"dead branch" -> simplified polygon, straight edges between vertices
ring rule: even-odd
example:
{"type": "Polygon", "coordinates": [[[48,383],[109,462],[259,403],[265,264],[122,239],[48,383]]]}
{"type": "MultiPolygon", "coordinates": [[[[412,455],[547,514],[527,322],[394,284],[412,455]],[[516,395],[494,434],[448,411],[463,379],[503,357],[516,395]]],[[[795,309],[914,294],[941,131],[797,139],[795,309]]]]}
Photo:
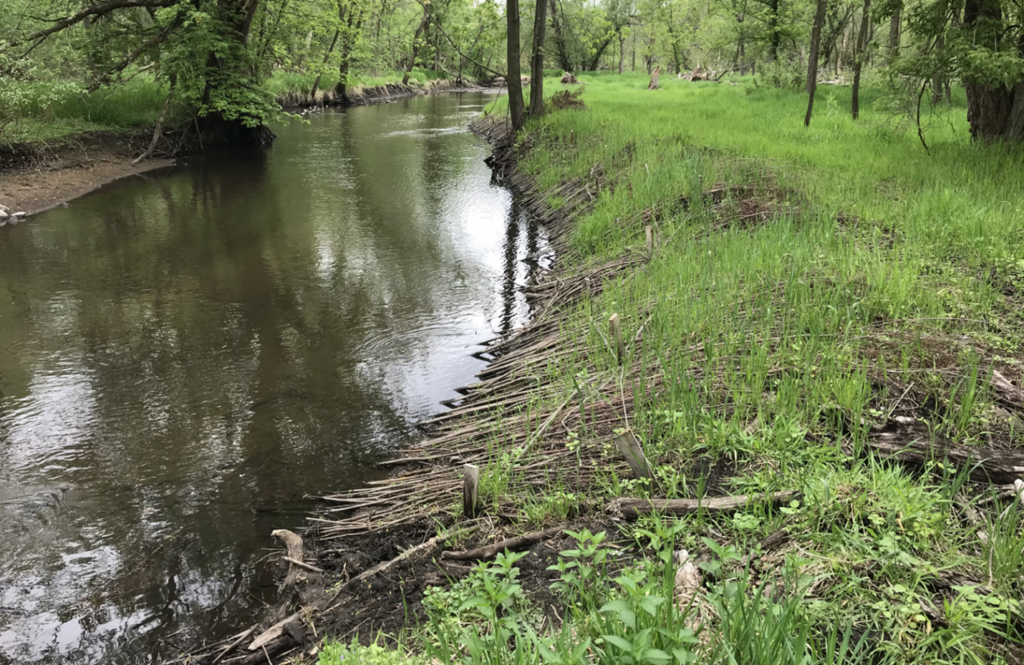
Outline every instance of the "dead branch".
{"type": "Polygon", "coordinates": [[[461,552],[449,551],[442,552],[442,559],[453,560],[489,559],[506,550],[516,550],[528,545],[532,545],[561,534],[565,527],[559,526],[540,531],[530,533],[520,536],[506,539],[493,544],[461,552]]]}
{"type": "Polygon", "coordinates": [[[628,519],[634,519],[640,516],[655,513],[680,516],[705,511],[712,513],[727,513],[739,511],[749,504],[763,503],[778,504],[794,500],[802,494],[797,491],[784,491],[772,493],[698,499],[644,499],[624,498],[613,501],[606,507],[606,511],[613,513],[619,512],[628,519]]]}

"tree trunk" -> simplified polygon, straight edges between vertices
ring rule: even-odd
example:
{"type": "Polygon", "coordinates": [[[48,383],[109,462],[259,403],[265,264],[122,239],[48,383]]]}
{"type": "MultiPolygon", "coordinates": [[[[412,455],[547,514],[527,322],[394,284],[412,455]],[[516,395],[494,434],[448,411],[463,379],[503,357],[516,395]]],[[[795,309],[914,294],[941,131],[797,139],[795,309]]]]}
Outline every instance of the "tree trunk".
{"type": "MultiPolygon", "coordinates": [[[[333,38],[323,60],[323,64],[326,65],[335,46],[340,33],[340,29],[335,31],[333,38]]],[[[315,98],[322,75],[322,73],[318,73],[311,88],[309,95],[311,100],[315,102],[315,98]]]]}
{"type": "MultiPolygon", "coordinates": [[[[968,105],[968,119],[972,136],[976,140],[991,142],[999,141],[1018,142],[1024,138],[1024,81],[1019,81],[1014,85],[994,84],[965,76],[964,81],[968,105]]],[[[963,16],[963,28],[978,44],[983,43],[1004,52],[1008,50],[1000,41],[1006,28],[1000,0],[966,0],[963,16]]],[[[1024,49],[1020,43],[1013,45],[1019,57],[1024,49]]]]}
{"type": "Polygon", "coordinates": [[[531,62],[531,89],[530,116],[539,117],[544,114],[543,93],[543,81],[544,73],[546,20],[547,0],[536,0],[532,55],[531,62]]]}
{"type": "Polygon", "coordinates": [[[773,62],[777,60],[779,48],[781,44],[781,33],[778,26],[779,22],[779,14],[780,0],[770,0],[769,7],[770,12],[768,21],[769,33],[769,59],[773,62]]]}
{"type": "Polygon", "coordinates": [[[867,45],[868,32],[870,21],[870,8],[871,0],[864,0],[862,19],[857,41],[854,62],[854,78],[852,88],[852,117],[856,120],[859,116],[859,91],[862,67],[867,45]]]}
{"type": "Polygon", "coordinates": [[[420,38],[429,21],[430,16],[429,11],[429,5],[424,5],[423,16],[420,23],[415,32],[412,47],[412,54],[403,77],[402,85],[408,85],[411,72],[415,64],[418,53],[420,38]]]}
{"type": "Polygon", "coordinates": [[[636,42],[636,35],[635,30],[633,34],[631,57],[631,71],[636,71],[636,57],[637,53],[636,42]]]}
{"type": "Polygon", "coordinates": [[[624,74],[624,44],[625,40],[620,29],[619,36],[619,43],[620,49],[618,69],[618,74],[624,74]]]}
{"type": "Polygon", "coordinates": [[[563,33],[562,25],[557,12],[556,0],[550,0],[551,21],[554,32],[556,44],[556,49],[560,68],[566,72],[573,72],[574,68],[569,56],[563,33]]]}
{"type": "MultiPolygon", "coordinates": [[[[931,83],[932,87],[932,102],[933,106],[938,104],[942,100],[944,85],[944,78],[942,70],[936,70],[933,75],[931,83]]],[[[944,49],[944,39],[941,34],[935,40],[934,49],[936,53],[941,53],[944,49]]]]}
{"type": "Polygon", "coordinates": [[[509,90],[509,106],[513,131],[518,132],[525,127],[525,107],[522,87],[520,57],[520,27],[519,0],[507,0],[507,83],[509,90]]]}
{"type": "Polygon", "coordinates": [[[352,59],[352,53],[362,22],[363,10],[352,2],[347,7],[339,0],[339,21],[344,21],[345,25],[341,46],[341,60],[339,64],[339,79],[335,89],[336,96],[341,99],[343,103],[348,103],[347,90],[348,77],[352,59]]]}
{"type": "Polygon", "coordinates": [[[898,55],[900,42],[901,16],[901,8],[897,7],[894,11],[890,19],[890,24],[888,42],[888,53],[890,57],[894,57],[898,55]]]}
{"type": "Polygon", "coordinates": [[[804,125],[809,126],[812,115],[817,83],[818,63],[821,33],[827,8],[827,0],[817,0],[816,13],[812,30],[810,50],[808,57],[808,67],[807,82],[808,104],[804,125]]]}
{"type": "Polygon", "coordinates": [[[611,42],[611,37],[607,37],[597,48],[594,56],[587,71],[597,71],[603,53],[611,42]]]}

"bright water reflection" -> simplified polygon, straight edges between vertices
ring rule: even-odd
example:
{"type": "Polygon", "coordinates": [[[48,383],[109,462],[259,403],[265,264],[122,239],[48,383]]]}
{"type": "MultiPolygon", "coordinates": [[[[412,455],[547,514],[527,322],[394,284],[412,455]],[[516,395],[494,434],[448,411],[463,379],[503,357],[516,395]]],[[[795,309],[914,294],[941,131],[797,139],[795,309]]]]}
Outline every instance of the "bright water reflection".
{"type": "Polygon", "coordinates": [[[235,629],[274,591],[266,569],[251,565],[273,546],[271,529],[300,526],[313,504],[303,497],[359,484],[379,475],[372,465],[416,437],[410,423],[433,412],[481,367],[469,354],[476,344],[518,323],[526,312],[516,285],[528,279],[525,258],[544,242],[506,191],[491,184],[484,145],[464,128],[492,98],[475,95],[424,97],[328,115],[278,129],[279,139],[270,151],[208,155],[167,172],[116,184],[16,227],[0,228],[0,589],[0,663],[139,663],[165,656],[207,626],[222,634],[235,629]]]}

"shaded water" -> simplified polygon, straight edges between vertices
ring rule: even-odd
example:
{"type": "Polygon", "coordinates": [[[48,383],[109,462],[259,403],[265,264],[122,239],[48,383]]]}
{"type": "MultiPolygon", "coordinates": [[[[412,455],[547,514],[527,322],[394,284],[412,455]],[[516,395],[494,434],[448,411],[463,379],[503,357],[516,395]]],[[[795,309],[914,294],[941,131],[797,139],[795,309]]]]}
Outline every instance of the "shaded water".
{"type": "Polygon", "coordinates": [[[301,526],[315,503],[306,496],[351,487],[381,475],[372,464],[417,437],[411,423],[433,412],[482,366],[469,356],[475,345],[517,324],[525,310],[516,285],[528,279],[524,258],[544,242],[505,189],[492,185],[484,145],[464,128],[493,97],[469,94],[417,98],[317,117],[277,129],[279,138],[271,150],[208,155],[162,173],[115,184],[18,226],[0,228],[0,608],[0,663],[144,663],[168,656],[200,634],[236,632],[276,592],[263,558],[272,547],[271,529],[301,526]]]}

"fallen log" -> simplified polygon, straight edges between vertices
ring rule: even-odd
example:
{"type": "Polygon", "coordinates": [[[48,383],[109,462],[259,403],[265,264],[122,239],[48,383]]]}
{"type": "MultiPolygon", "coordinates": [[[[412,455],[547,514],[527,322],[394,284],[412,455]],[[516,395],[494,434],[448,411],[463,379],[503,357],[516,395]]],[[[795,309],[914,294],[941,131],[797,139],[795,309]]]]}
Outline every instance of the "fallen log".
{"type": "Polygon", "coordinates": [[[779,504],[796,499],[802,494],[797,491],[783,491],[781,492],[698,499],[645,499],[623,498],[610,502],[606,508],[606,512],[619,513],[630,520],[640,516],[655,513],[679,516],[705,511],[714,514],[735,512],[751,504],[764,503],[779,504]]]}
{"type": "Polygon", "coordinates": [[[892,460],[905,464],[922,467],[933,461],[942,462],[959,470],[967,470],[972,481],[996,484],[1011,484],[1024,475],[1024,455],[1007,451],[963,446],[951,443],[935,444],[917,439],[908,442],[899,440],[886,440],[878,438],[869,440],[865,445],[883,459],[892,460]]]}
{"type": "Polygon", "coordinates": [[[491,545],[484,546],[462,552],[448,551],[442,552],[441,558],[447,560],[461,560],[494,558],[497,554],[506,550],[516,550],[528,545],[532,545],[560,534],[565,527],[554,527],[542,531],[534,532],[500,541],[491,545]]]}

